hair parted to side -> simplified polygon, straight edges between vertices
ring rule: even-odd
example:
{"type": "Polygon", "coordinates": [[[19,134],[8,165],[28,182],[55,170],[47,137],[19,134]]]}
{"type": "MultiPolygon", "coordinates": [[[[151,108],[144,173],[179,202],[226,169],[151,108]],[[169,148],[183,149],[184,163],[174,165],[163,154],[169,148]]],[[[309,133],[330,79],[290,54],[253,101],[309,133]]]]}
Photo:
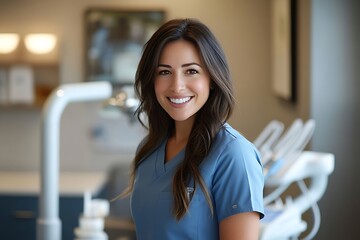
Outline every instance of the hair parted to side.
{"type": "Polygon", "coordinates": [[[137,115],[142,125],[148,129],[148,135],[146,139],[138,150],[133,163],[130,183],[128,188],[122,195],[130,193],[133,189],[136,170],[144,157],[157,147],[164,138],[174,131],[174,120],[165,112],[157,101],[154,88],[154,80],[156,71],[161,53],[167,43],[181,39],[188,41],[196,47],[210,77],[211,83],[211,89],[209,97],[204,106],[198,111],[185,151],[185,158],[176,171],[173,181],[173,188],[174,204],[173,213],[177,220],[180,220],[187,212],[190,202],[187,196],[186,188],[192,179],[195,184],[195,191],[199,185],[205,195],[212,213],[213,211],[212,201],[208,190],[200,173],[199,166],[210,151],[215,136],[224,123],[230,116],[233,110],[234,103],[234,99],[229,69],[225,55],[220,45],[213,34],[207,26],[195,19],[175,19],[167,22],[158,29],[144,46],[143,53],[139,63],[135,78],[135,91],[140,100],[140,104],[137,110],[137,115]],[[144,112],[148,118],[148,123],[146,124],[141,120],[140,116],[144,112]]]}

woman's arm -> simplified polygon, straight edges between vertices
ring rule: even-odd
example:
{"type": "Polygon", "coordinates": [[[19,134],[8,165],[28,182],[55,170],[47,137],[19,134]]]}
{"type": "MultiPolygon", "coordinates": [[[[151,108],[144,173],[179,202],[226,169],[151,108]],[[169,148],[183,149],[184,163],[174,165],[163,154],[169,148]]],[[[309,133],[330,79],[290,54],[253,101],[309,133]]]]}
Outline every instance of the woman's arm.
{"type": "Polygon", "coordinates": [[[221,221],[219,229],[220,233],[220,240],[258,240],[259,236],[260,223],[259,222],[259,213],[255,212],[248,212],[244,213],[239,213],[226,218],[221,221]]]}

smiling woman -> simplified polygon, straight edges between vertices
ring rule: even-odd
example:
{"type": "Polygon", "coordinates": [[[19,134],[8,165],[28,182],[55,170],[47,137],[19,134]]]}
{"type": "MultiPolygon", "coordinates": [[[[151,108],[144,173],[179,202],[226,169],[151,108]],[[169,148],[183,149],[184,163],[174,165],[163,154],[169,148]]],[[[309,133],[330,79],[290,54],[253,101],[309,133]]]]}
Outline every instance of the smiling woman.
{"type": "Polygon", "coordinates": [[[223,239],[258,239],[259,229],[259,218],[263,217],[262,195],[263,191],[263,177],[261,164],[256,148],[226,122],[232,113],[234,102],[232,84],[226,59],[222,49],[215,37],[206,25],[194,19],[176,19],[168,22],[158,29],[146,44],[136,73],[135,87],[141,103],[137,111],[138,117],[144,113],[148,116],[148,125],[143,124],[149,131],[147,136],[140,145],[135,157],[129,189],[124,194],[131,193],[131,209],[136,228],[137,239],[223,239]]]}
{"type": "MultiPolygon", "coordinates": [[[[201,67],[203,64],[198,52],[194,45],[184,40],[180,40],[169,43],[165,46],[160,57],[158,71],[154,82],[156,98],[164,110],[174,119],[176,124],[184,124],[186,123],[192,125],[196,114],[206,102],[208,98],[210,90],[210,80],[209,75],[206,70],[201,67]]],[[[190,128],[189,131],[177,136],[178,140],[187,139],[190,132],[190,128]]]]}

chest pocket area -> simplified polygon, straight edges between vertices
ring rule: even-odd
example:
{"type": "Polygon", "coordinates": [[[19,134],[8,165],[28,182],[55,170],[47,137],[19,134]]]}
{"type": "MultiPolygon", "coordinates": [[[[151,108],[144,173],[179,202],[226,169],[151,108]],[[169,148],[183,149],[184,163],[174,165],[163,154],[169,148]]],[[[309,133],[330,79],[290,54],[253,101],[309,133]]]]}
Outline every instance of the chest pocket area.
{"type": "Polygon", "coordinates": [[[172,213],[173,209],[173,192],[161,192],[158,199],[155,212],[155,219],[154,219],[156,227],[156,239],[193,239],[199,239],[199,224],[201,212],[205,206],[201,206],[199,199],[195,193],[190,203],[189,210],[180,221],[176,220],[172,213]]]}

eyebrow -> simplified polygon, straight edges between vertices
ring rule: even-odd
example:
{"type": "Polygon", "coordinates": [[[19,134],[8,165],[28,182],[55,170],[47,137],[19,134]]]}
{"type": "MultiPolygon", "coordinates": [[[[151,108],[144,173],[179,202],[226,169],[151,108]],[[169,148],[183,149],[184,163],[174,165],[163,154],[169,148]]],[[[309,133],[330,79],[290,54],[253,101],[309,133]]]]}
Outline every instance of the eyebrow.
{"type": "MultiPolygon", "coordinates": [[[[191,63],[187,63],[180,66],[183,67],[187,67],[192,65],[196,65],[200,67],[201,67],[201,65],[197,63],[193,62],[191,63]]],[[[173,68],[169,65],[165,64],[158,64],[158,67],[160,67],[173,68]]]]}

